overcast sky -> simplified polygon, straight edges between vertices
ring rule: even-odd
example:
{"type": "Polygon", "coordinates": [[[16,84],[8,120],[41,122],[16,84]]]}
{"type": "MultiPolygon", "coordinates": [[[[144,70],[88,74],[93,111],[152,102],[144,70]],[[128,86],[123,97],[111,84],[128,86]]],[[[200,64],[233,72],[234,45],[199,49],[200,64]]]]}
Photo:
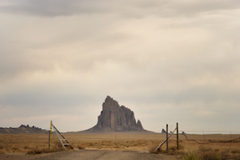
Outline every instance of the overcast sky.
{"type": "Polygon", "coordinates": [[[145,129],[158,132],[168,123],[173,131],[176,122],[179,122],[180,129],[186,131],[211,131],[240,132],[239,125],[240,101],[240,4],[240,0],[131,0],[0,0],[0,127],[17,127],[24,123],[47,129],[51,120],[60,131],[78,131],[90,128],[95,125],[102,109],[102,105],[107,95],[118,101],[120,105],[124,105],[134,111],[136,119],[140,119],[145,129]]]}

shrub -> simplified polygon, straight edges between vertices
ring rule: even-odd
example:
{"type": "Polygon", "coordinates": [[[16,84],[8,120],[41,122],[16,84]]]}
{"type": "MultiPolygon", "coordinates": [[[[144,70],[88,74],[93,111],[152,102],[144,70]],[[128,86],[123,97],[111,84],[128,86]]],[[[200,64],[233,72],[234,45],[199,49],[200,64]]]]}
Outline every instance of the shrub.
{"type": "Polygon", "coordinates": [[[169,152],[170,151],[174,152],[177,151],[177,147],[175,146],[173,146],[169,148],[169,152]]]}
{"type": "Polygon", "coordinates": [[[44,148],[38,149],[40,148],[35,148],[30,150],[26,153],[29,154],[35,154],[50,153],[59,151],[63,151],[63,149],[61,148],[54,148],[51,150],[48,148],[44,148]]]}
{"type": "Polygon", "coordinates": [[[14,147],[12,148],[13,152],[19,151],[19,148],[18,147],[14,147]]]}
{"type": "Polygon", "coordinates": [[[189,152],[184,156],[183,160],[202,160],[196,152],[189,152]]]}
{"type": "Polygon", "coordinates": [[[0,154],[4,154],[5,152],[5,150],[0,150],[0,154]]]}
{"type": "Polygon", "coordinates": [[[79,144],[77,148],[80,149],[85,149],[85,147],[80,145],[79,144]]]}
{"type": "Polygon", "coordinates": [[[153,145],[151,146],[150,146],[148,150],[150,154],[151,153],[156,154],[160,153],[164,153],[164,152],[161,148],[161,147],[157,149],[155,149],[159,146],[157,145],[153,145]]]}
{"type": "Polygon", "coordinates": [[[210,148],[205,148],[204,146],[200,146],[198,150],[194,152],[189,152],[184,156],[183,160],[222,160],[227,159],[229,155],[227,151],[226,150],[222,150],[216,149],[214,150],[210,148]]]}
{"type": "Polygon", "coordinates": [[[230,152],[234,154],[240,153],[240,150],[235,149],[230,152]]]}
{"type": "Polygon", "coordinates": [[[60,141],[55,141],[54,143],[54,147],[57,148],[62,148],[62,145],[60,141]]]}
{"type": "Polygon", "coordinates": [[[50,150],[45,148],[43,149],[41,149],[35,148],[30,150],[26,153],[29,154],[35,154],[48,153],[50,152],[50,150]]]}

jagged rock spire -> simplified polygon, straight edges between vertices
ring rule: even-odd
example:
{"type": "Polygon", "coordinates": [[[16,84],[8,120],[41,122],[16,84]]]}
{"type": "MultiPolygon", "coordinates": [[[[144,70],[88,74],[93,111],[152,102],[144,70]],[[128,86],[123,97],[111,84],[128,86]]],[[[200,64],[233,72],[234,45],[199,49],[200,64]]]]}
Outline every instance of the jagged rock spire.
{"type": "Polygon", "coordinates": [[[137,124],[136,122],[134,112],[124,106],[119,106],[118,102],[109,96],[107,96],[103,104],[102,105],[102,109],[101,113],[98,117],[98,120],[97,125],[90,129],[96,131],[105,129],[111,131],[144,131],[144,130],[140,121],[138,120],[137,124]]]}

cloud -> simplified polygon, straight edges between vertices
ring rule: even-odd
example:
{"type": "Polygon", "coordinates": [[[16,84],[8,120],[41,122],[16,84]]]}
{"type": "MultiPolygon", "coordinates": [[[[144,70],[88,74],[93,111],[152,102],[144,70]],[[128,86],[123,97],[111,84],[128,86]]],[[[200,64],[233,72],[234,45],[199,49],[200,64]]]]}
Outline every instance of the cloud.
{"type": "Polygon", "coordinates": [[[61,0],[51,0],[49,1],[45,0],[41,1],[35,0],[24,0],[20,1],[12,0],[7,2],[5,3],[7,4],[2,3],[2,7],[1,7],[3,11],[12,13],[16,14],[18,13],[34,15],[39,16],[53,17],[56,16],[68,16],[79,13],[88,13],[95,12],[100,9],[99,7],[95,6],[95,5],[94,1],[89,2],[85,0],[78,1],[74,0],[66,1],[68,2],[61,0]]]}
{"type": "Polygon", "coordinates": [[[168,1],[164,0],[158,1],[148,1],[144,0],[136,1],[117,1],[95,0],[88,1],[86,0],[79,0],[81,1],[73,0],[66,1],[62,0],[44,0],[40,1],[36,0],[23,0],[19,1],[15,0],[8,1],[2,1],[0,8],[2,12],[5,12],[17,14],[27,14],[31,15],[48,17],[65,16],[69,16],[79,14],[95,14],[116,13],[128,17],[140,18],[145,16],[154,15],[166,17],[173,16],[192,16],[200,13],[211,12],[222,10],[226,10],[239,9],[240,5],[239,1],[235,0],[231,0],[230,2],[226,0],[216,1],[206,1],[208,0],[200,1],[194,1],[194,2],[187,0],[182,1],[172,0],[168,1]]]}
{"type": "Polygon", "coordinates": [[[49,130],[50,122],[52,120],[54,125],[62,132],[65,131],[77,131],[82,130],[89,129],[89,124],[83,123],[87,118],[92,126],[95,125],[97,123],[97,119],[90,116],[91,119],[89,119],[89,116],[90,115],[83,115],[85,114],[79,115],[72,115],[60,114],[56,114],[52,113],[54,114],[42,115],[32,116],[32,115],[21,117],[13,117],[6,119],[2,119],[1,126],[2,127],[9,127],[9,124],[11,124],[11,127],[18,127],[22,124],[40,127],[40,128],[49,130]],[[71,122],[76,122],[74,123],[71,122]]]}
{"type": "Polygon", "coordinates": [[[213,115],[216,114],[214,112],[204,111],[200,111],[196,113],[200,115],[202,116],[206,116],[213,115]]]}
{"type": "MultiPolygon", "coordinates": [[[[86,1],[44,1],[28,0],[18,1],[0,1],[0,46],[1,50],[0,55],[0,102],[1,110],[4,110],[4,125],[8,125],[6,120],[11,119],[9,125],[18,123],[17,117],[23,118],[26,123],[29,117],[28,110],[45,120],[41,124],[49,121],[49,117],[44,117],[47,111],[51,115],[59,115],[68,117],[73,113],[77,113],[82,117],[81,109],[85,110],[83,114],[91,114],[94,120],[101,110],[101,105],[106,95],[110,95],[120,103],[136,111],[135,115],[150,129],[154,130],[157,122],[165,126],[167,115],[175,116],[170,123],[181,122],[194,128],[194,123],[202,124],[202,116],[196,113],[205,114],[206,118],[216,124],[214,118],[218,119],[222,114],[230,117],[231,113],[239,110],[235,109],[239,104],[238,96],[240,87],[239,80],[240,60],[239,49],[239,20],[239,2],[234,0],[228,1],[163,1],[106,1],[102,0],[86,1]],[[92,115],[91,110],[96,110],[96,114],[92,115]],[[232,111],[227,113],[227,108],[232,111]],[[216,113],[211,115],[204,113],[216,113]],[[192,118],[192,123],[188,122],[192,118]],[[17,115],[18,112],[23,115],[17,115]]],[[[72,126],[71,130],[77,130],[72,126]]],[[[232,119],[227,122],[232,123],[232,119]]]]}

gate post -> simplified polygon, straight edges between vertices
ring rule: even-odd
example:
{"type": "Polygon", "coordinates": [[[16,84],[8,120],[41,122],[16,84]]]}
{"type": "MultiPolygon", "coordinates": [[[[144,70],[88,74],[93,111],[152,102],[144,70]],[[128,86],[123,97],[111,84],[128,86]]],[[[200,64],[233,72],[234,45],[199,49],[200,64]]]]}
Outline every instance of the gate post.
{"type": "Polygon", "coordinates": [[[166,124],[166,140],[167,138],[166,145],[166,149],[168,152],[168,124],[166,124]]]}
{"type": "Polygon", "coordinates": [[[49,138],[49,150],[52,150],[52,121],[50,121],[50,125],[49,138]]]}
{"type": "Polygon", "coordinates": [[[177,149],[179,149],[179,136],[178,132],[179,134],[178,122],[176,124],[176,129],[177,133],[176,137],[177,135],[177,141],[176,139],[177,143],[177,149]]]}

